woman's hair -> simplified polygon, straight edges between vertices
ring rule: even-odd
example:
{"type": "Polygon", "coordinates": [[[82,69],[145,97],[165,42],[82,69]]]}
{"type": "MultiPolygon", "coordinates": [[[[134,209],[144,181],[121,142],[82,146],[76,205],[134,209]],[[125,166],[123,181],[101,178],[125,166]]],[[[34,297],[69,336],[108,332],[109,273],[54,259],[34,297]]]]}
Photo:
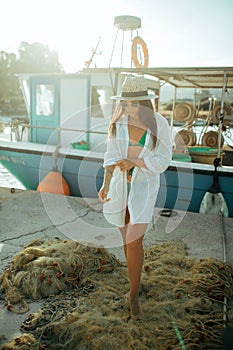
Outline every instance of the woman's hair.
{"type": "MultiPolygon", "coordinates": [[[[139,108],[138,113],[139,119],[143,126],[150,129],[153,143],[153,148],[155,147],[157,139],[157,127],[156,120],[154,116],[154,109],[151,100],[142,100],[138,101],[134,101],[139,104],[139,108]]],[[[123,104],[119,103],[110,123],[109,128],[109,135],[114,136],[116,135],[116,122],[122,118],[125,113],[125,108],[121,105],[123,104]]]]}

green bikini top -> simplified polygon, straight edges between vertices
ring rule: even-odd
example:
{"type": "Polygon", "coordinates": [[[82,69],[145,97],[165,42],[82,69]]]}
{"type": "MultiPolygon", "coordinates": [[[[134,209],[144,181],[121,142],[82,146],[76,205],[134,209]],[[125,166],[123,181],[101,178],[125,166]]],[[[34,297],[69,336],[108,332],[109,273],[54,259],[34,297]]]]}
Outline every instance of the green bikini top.
{"type": "Polygon", "coordinates": [[[138,142],[139,143],[134,144],[130,142],[130,139],[129,142],[129,146],[139,146],[143,147],[145,144],[146,137],[147,131],[144,132],[144,133],[138,142]]]}

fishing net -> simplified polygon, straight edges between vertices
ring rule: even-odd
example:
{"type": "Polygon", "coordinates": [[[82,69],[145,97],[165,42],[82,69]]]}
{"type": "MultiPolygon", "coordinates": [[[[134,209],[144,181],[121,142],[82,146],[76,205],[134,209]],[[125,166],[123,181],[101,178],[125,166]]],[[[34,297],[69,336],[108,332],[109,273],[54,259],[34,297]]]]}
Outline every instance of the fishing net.
{"type": "MultiPolygon", "coordinates": [[[[22,253],[13,259],[9,269],[4,272],[1,278],[3,290],[9,303],[20,302],[28,297],[33,298],[46,297],[42,309],[28,315],[21,326],[22,336],[0,346],[0,350],[18,349],[23,350],[57,350],[61,349],[72,350],[147,350],[214,349],[219,350],[223,349],[222,337],[224,326],[223,303],[225,298],[232,298],[232,285],[233,265],[209,258],[199,260],[186,256],[186,246],[181,242],[169,242],[147,248],[145,252],[140,298],[143,310],[143,318],[136,321],[129,317],[129,307],[124,297],[128,290],[127,267],[104,249],[84,246],[76,242],[60,241],[27,246],[22,253]],[[17,290],[16,299],[9,299],[9,285],[17,290]],[[33,279],[38,281],[29,287],[33,279]],[[25,258],[26,254],[31,254],[31,258],[25,258]],[[58,271],[63,276],[57,277],[58,271]],[[46,260],[46,265],[40,262],[46,260]],[[47,288],[41,288],[44,283],[47,288]],[[25,277],[20,276],[24,271],[25,277]]],[[[228,310],[228,325],[233,326],[232,310],[228,310]]]]}
{"type": "Polygon", "coordinates": [[[7,309],[19,313],[23,313],[28,310],[28,306],[25,297],[29,297],[34,300],[45,298],[51,295],[55,295],[69,288],[79,288],[84,282],[86,277],[92,273],[101,271],[110,272],[119,264],[118,260],[112,255],[108,253],[106,249],[91,247],[74,241],[62,240],[57,240],[46,243],[40,240],[31,243],[19,254],[14,257],[10,264],[10,267],[1,275],[1,286],[6,290],[6,297],[8,304],[7,309]],[[20,305],[18,309],[13,306],[16,304],[20,305]]]}

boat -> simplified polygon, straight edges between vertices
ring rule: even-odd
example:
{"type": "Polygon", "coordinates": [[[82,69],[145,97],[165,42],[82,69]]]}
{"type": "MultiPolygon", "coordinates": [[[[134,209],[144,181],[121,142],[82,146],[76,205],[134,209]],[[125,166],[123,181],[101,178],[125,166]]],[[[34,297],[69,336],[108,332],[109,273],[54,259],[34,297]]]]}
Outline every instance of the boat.
{"type": "MultiPolygon", "coordinates": [[[[46,176],[53,171],[58,172],[62,175],[69,187],[71,196],[90,198],[96,198],[103,179],[103,157],[105,152],[107,132],[112,113],[116,105],[109,97],[119,92],[126,75],[144,75],[148,83],[148,89],[154,91],[159,97],[162,86],[166,83],[174,87],[175,93],[179,88],[204,89],[223,89],[222,100],[224,106],[225,90],[233,88],[233,67],[147,67],[148,62],[133,68],[121,67],[93,68],[87,67],[74,74],[23,74],[19,75],[20,82],[28,114],[28,123],[18,121],[11,130],[9,141],[4,138],[0,139],[0,163],[21,182],[27,189],[36,190],[46,176]],[[227,84],[224,88],[224,76],[227,84]]],[[[191,128],[190,124],[190,105],[181,106],[187,111],[184,117],[185,127],[181,129],[188,131],[188,143],[181,137],[183,145],[180,149],[175,143],[172,161],[165,173],[161,175],[161,184],[156,204],[157,207],[194,212],[199,212],[201,203],[205,194],[211,186],[216,169],[213,162],[218,156],[217,147],[209,147],[198,144],[196,140],[190,144],[190,137],[193,133],[192,127],[197,116],[191,110],[191,128]]],[[[233,217],[233,174],[232,147],[224,148],[221,144],[221,156],[222,162],[218,165],[217,170],[220,188],[228,207],[230,217],[233,217]],[[224,158],[228,152],[228,158],[224,158]]],[[[174,124],[178,106],[173,100],[173,113],[170,123],[172,134],[175,129],[174,124]]],[[[154,108],[158,110],[159,98],[154,100],[154,108]]],[[[229,120],[229,128],[231,128],[232,115],[223,118],[229,120]]],[[[221,138],[224,130],[220,130],[221,134],[221,138]]],[[[203,124],[208,125],[208,120],[203,124]]]]}

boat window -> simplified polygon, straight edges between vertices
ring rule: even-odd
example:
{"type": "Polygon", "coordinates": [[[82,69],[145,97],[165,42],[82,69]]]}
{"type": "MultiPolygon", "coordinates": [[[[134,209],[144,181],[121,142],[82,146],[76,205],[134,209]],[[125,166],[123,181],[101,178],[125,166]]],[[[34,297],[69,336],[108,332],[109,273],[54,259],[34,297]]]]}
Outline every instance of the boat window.
{"type": "Polygon", "coordinates": [[[24,96],[27,109],[29,112],[30,100],[30,91],[29,80],[27,79],[23,79],[22,82],[22,86],[23,96],[24,96]]]}
{"type": "Polygon", "coordinates": [[[48,84],[37,84],[36,89],[36,113],[37,115],[48,116],[54,116],[54,95],[55,97],[54,85],[48,84]]]}
{"type": "Polygon", "coordinates": [[[103,103],[104,95],[104,90],[96,87],[97,86],[92,86],[91,106],[91,116],[93,117],[97,117],[104,118],[103,113],[101,105],[103,103]]]}
{"type": "Polygon", "coordinates": [[[112,90],[109,86],[92,86],[91,105],[91,116],[94,117],[105,118],[110,116],[112,112],[112,106],[113,102],[114,101],[109,98],[113,95],[112,90]]]}

